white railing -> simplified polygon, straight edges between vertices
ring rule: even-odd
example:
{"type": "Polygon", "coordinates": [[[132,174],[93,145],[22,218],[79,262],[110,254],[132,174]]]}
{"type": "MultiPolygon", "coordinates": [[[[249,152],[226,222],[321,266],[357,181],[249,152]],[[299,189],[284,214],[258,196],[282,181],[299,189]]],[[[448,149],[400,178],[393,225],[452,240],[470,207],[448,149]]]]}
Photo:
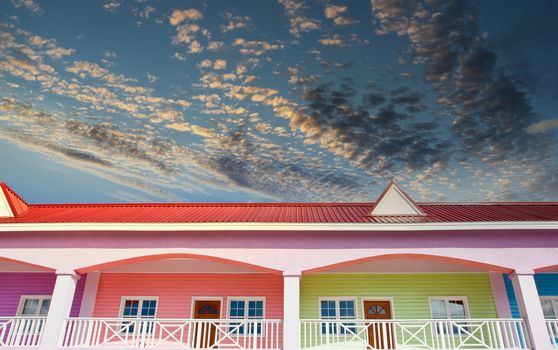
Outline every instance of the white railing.
{"type": "Polygon", "coordinates": [[[282,324],[281,320],[207,319],[135,319],[115,318],[111,319],[99,318],[68,318],[66,322],[60,345],[67,348],[87,348],[120,349],[124,348],[205,349],[234,349],[279,350],[282,346],[282,324]]]}
{"type": "Polygon", "coordinates": [[[38,347],[41,340],[41,332],[44,327],[44,324],[47,318],[41,317],[0,317],[0,348],[29,348],[38,347]]]}
{"type": "Polygon", "coordinates": [[[310,320],[301,320],[300,349],[371,349],[490,349],[530,349],[524,321],[520,319],[465,319],[463,320],[310,320]]]}
{"type": "Polygon", "coordinates": [[[546,320],[546,326],[554,349],[558,350],[558,320],[546,320]]]}

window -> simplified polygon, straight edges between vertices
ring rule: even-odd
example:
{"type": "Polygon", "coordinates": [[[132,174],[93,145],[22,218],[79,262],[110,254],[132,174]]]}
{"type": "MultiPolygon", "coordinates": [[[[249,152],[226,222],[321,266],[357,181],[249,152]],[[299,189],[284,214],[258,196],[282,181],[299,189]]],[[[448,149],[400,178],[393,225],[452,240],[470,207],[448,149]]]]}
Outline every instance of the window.
{"type": "MultiPolygon", "coordinates": [[[[331,299],[320,299],[320,318],[326,320],[351,320],[355,319],[355,299],[350,299],[335,298],[331,299]]],[[[355,332],[354,323],[345,323],[325,322],[327,323],[322,323],[321,330],[323,334],[337,334],[335,333],[343,334],[350,332],[355,332]]]]}
{"type": "MultiPolygon", "coordinates": [[[[127,319],[154,319],[156,313],[157,301],[157,297],[126,297],[122,299],[122,306],[121,317],[127,319]]],[[[146,327],[145,332],[151,332],[153,328],[153,324],[150,322],[144,322],[146,323],[141,323],[142,327],[146,327]]],[[[123,322],[127,332],[134,332],[134,325],[129,322],[123,322]]]]}
{"type": "Polygon", "coordinates": [[[547,319],[558,319],[558,298],[557,296],[554,296],[550,297],[542,297],[540,298],[542,307],[543,309],[544,317],[547,319]]]}
{"type": "MultiPolygon", "coordinates": [[[[265,298],[229,298],[229,308],[228,306],[229,319],[244,319],[242,320],[264,319],[265,298]]],[[[249,324],[248,334],[261,334],[262,324],[258,322],[249,324]]],[[[235,334],[244,334],[245,330],[243,325],[231,323],[231,328],[235,329],[235,334]]]]}
{"type": "Polygon", "coordinates": [[[20,301],[20,305],[18,309],[18,316],[47,316],[51,301],[51,296],[22,296],[20,301]]]}
{"type": "MultiPolygon", "coordinates": [[[[463,297],[430,297],[430,304],[432,319],[450,320],[457,319],[465,319],[468,317],[467,300],[463,297]]],[[[459,323],[452,323],[452,334],[458,334],[467,331],[466,324],[464,321],[459,323]]],[[[446,324],[441,323],[436,325],[436,334],[439,335],[450,333],[449,326],[446,324]]]]}

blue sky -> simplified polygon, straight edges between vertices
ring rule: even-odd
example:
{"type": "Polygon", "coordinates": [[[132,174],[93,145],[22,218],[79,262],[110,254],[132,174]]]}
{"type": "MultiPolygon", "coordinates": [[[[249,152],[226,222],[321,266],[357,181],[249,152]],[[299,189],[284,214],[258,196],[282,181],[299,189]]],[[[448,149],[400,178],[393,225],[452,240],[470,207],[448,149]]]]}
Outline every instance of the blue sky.
{"type": "Polygon", "coordinates": [[[391,178],[397,179],[417,201],[509,201],[558,200],[558,162],[556,157],[558,129],[558,69],[554,63],[558,52],[558,30],[553,22],[558,15],[558,2],[538,0],[526,8],[524,2],[472,1],[449,0],[345,1],[321,0],[217,1],[157,1],[141,0],[63,1],[12,0],[0,2],[0,178],[30,202],[231,201],[373,201],[391,178]]]}

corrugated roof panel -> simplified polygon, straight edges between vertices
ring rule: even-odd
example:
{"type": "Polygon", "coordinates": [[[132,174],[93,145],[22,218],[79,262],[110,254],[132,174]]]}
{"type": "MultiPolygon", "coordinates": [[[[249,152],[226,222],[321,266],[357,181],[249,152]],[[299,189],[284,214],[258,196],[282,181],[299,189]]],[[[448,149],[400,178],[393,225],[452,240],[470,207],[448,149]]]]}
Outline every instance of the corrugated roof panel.
{"type": "Polygon", "coordinates": [[[517,221],[558,221],[558,203],[500,203],[496,204],[462,203],[455,204],[421,203],[421,207],[427,215],[423,216],[370,216],[373,203],[250,203],[216,204],[185,203],[165,204],[97,204],[47,205],[29,205],[29,209],[22,214],[13,218],[1,218],[0,223],[26,223],[103,222],[109,223],[128,222],[155,223],[256,222],[299,223],[375,223],[454,222],[517,221]]]}

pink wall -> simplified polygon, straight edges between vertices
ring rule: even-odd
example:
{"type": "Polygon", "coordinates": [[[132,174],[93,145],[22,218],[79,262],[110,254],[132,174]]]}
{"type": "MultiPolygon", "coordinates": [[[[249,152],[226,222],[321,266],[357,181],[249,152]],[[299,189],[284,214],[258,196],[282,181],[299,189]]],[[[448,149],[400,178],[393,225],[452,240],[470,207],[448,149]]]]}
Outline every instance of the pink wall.
{"type": "MultiPolygon", "coordinates": [[[[35,272],[31,273],[4,272],[0,272],[0,316],[15,316],[19,305],[20,299],[22,295],[52,295],[56,278],[54,273],[35,272]]],[[[78,316],[83,293],[84,284],[86,278],[83,276],[78,282],[71,311],[71,316],[78,316]]]]}
{"type": "Polygon", "coordinates": [[[210,296],[223,298],[221,318],[227,318],[227,297],[238,296],[257,296],[266,298],[266,304],[265,317],[271,319],[283,319],[283,281],[282,276],[267,274],[184,274],[160,273],[156,274],[134,273],[103,273],[100,279],[94,313],[94,317],[119,317],[121,296],[158,296],[157,317],[164,318],[191,318],[191,306],[192,296],[201,297],[210,296]]]}

